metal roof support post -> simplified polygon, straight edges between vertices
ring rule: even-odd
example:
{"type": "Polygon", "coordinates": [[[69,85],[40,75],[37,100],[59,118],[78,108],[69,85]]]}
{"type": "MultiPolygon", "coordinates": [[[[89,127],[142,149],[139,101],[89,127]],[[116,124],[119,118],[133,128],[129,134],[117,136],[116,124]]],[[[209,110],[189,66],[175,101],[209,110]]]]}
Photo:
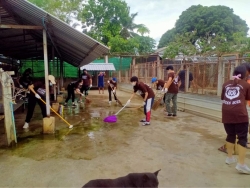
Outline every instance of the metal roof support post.
{"type": "Polygon", "coordinates": [[[43,29],[43,41],[44,57],[44,66],[45,76],[45,80],[46,96],[46,111],[48,116],[50,116],[50,102],[49,95],[50,97],[49,87],[48,72],[48,58],[47,43],[47,36],[46,31],[47,30],[43,29]]]}
{"type": "Polygon", "coordinates": [[[105,63],[108,63],[108,55],[105,55],[105,63]]]}
{"type": "Polygon", "coordinates": [[[64,63],[62,59],[60,59],[60,85],[62,89],[64,83],[63,82],[63,65],[64,63]]]}

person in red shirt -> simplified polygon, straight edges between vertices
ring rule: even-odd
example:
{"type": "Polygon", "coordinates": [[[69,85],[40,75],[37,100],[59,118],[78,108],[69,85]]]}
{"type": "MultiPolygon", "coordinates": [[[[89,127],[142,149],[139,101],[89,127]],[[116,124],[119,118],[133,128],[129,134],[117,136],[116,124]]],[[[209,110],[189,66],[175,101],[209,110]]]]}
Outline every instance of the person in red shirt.
{"type": "Polygon", "coordinates": [[[235,68],[233,75],[233,80],[230,80],[224,83],[222,87],[221,99],[222,101],[222,122],[224,125],[225,130],[227,134],[226,142],[227,150],[228,155],[226,159],[226,164],[232,164],[238,161],[232,156],[233,154],[236,137],[237,135],[238,141],[238,153],[239,151],[238,163],[235,168],[241,173],[250,174],[250,169],[245,163],[245,159],[247,147],[247,140],[249,120],[246,105],[246,100],[250,100],[250,84],[247,83],[245,79],[246,73],[246,67],[241,65],[235,68]]]}
{"type": "Polygon", "coordinates": [[[179,88],[179,87],[181,83],[179,76],[175,74],[173,67],[173,66],[169,65],[171,66],[167,66],[166,70],[168,71],[168,77],[163,90],[166,94],[165,95],[166,111],[168,112],[168,116],[177,116],[177,96],[179,88]],[[170,104],[171,100],[173,104],[173,113],[171,108],[170,104]]]}
{"type": "Polygon", "coordinates": [[[138,77],[134,76],[132,77],[131,77],[130,81],[133,86],[134,92],[130,98],[127,102],[126,105],[129,104],[132,99],[136,93],[137,92],[141,95],[143,99],[144,113],[146,116],[146,118],[141,120],[143,126],[148,125],[150,125],[150,123],[151,109],[154,101],[154,97],[155,97],[154,93],[151,87],[144,83],[138,81],[138,77]]]}
{"type": "Polygon", "coordinates": [[[83,80],[83,84],[81,89],[81,93],[86,92],[84,93],[86,97],[88,95],[88,91],[92,86],[92,76],[89,74],[88,74],[86,69],[83,69],[83,74],[82,72],[81,79],[83,80]]]}
{"type": "MultiPolygon", "coordinates": [[[[159,80],[155,77],[153,77],[151,81],[153,85],[154,83],[156,86],[156,90],[162,90],[164,87],[165,81],[163,80],[159,80]]],[[[165,96],[164,94],[161,104],[164,104],[165,102],[165,96]]]]}
{"type": "Polygon", "coordinates": [[[162,90],[164,86],[165,82],[164,80],[159,80],[155,77],[153,77],[151,81],[151,83],[156,85],[156,90],[162,90]]]}

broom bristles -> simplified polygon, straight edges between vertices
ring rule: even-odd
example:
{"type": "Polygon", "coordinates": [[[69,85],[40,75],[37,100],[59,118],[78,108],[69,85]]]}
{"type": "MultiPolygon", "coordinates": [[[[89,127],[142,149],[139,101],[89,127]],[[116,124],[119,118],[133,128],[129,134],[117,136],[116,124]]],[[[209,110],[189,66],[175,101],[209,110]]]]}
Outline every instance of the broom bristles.
{"type": "Polygon", "coordinates": [[[89,103],[92,101],[86,97],[85,98],[86,102],[89,103]]]}
{"type": "Polygon", "coordinates": [[[120,104],[123,108],[123,105],[119,99],[117,99],[119,106],[120,104]]]}
{"type": "Polygon", "coordinates": [[[159,99],[155,102],[154,103],[152,107],[153,110],[157,110],[161,103],[162,98],[159,99]]]}

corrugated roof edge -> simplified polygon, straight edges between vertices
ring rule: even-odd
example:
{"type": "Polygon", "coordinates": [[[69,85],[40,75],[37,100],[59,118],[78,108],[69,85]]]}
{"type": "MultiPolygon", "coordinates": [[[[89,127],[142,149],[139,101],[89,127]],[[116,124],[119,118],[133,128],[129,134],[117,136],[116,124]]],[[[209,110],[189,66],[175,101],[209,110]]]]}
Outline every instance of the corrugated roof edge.
{"type": "MultiPolygon", "coordinates": [[[[69,27],[70,29],[78,32],[85,36],[89,39],[93,41],[94,41],[108,50],[110,49],[106,46],[97,41],[89,36],[72,27],[68,24],[65,22],[64,22],[53,15],[45,11],[39,7],[32,3],[26,0],[18,0],[21,1],[25,2],[31,5],[32,6],[36,7],[36,8],[41,10],[43,12],[50,15],[52,17],[60,22],[65,25],[69,27]]],[[[14,0],[12,0],[12,1],[16,1],[14,0]]],[[[9,1],[11,1],[9,0],[7,0],[9,1]]]]}

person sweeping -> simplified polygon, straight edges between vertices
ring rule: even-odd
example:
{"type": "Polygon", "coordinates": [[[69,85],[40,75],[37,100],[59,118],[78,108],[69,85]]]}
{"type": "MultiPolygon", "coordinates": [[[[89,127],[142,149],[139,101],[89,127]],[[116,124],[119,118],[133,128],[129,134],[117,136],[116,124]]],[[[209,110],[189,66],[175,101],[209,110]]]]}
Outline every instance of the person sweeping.
{"type": "MultiPolygon", "coordinates": [[[[159,80],[155,77],[153,77],[151,81],[151,83],[155,85],[156,86],[156,90],[160,90],[161,91],[164,87],[165,81],[160,79],[159,80]]],[[[161,103],[164,103],[165,101],[165,94],[162,99],[161,103]]]]}
{"type": "Polygon", "coordinates": [[[151,87],[144,83],[138,81],[138,77],[134,76],[132,77],[131,77],[130,81],[133,87],[134,91],[134,92],[130,98],[127,102],[126,105],[129,104],[136,93],[137,92],[141,95],[143,99],[144,113],[146,117],[146,118],[141,120],[143,126],[150,125],[151,110],[154,100],[155,95],[151,87]]]}
{"type": "Polygon", "coordinates": [[[236,135],[238,139],[238,153],[239,151],[238,162],[236,168],[238,172],[246,174],[250,174],[250,169],[245,163],[246,152],[247,148],[247,144],[248,138],[247,139],[249,121],[248,114],[246,106],[246,100],[250,100],[250,84],[247,83],[245,79],[246,73],[246,67],[241,65],[235,68],[233,75],[233,80],[230,80],[224,83],[222,87],[221,99],[222,101],[222,122],[224,125],[225,130],[227,134],[226,141],[227,152],[228,154],[225,163],[229,165],[237,162],[238,161],[233,157],[233,153],[236,139],[236,135]]]}
{"type": "Polygon", "coordinates": [[[112,97],[111,93],[113,93],[115,101],[116,101],[116,105],[117,103],[116,91],[117,87],[117,80],[114,76],[112,79],[107,81],[107,82],[109,86],[108,85],[109,100],[109,105],[111,105],[112,101],[112,97]]]}
{"type": "Polygon", "coordinates": [[[77,81],[72,82],[68,85],[67,89],[68,95],[66,100],[65,101],[64,106],[68,106],[68,102],[72,97],[72,107],[76,107],[76,105],[74,101],[75,101],[75,90],[76,92],[77,93],[81,95],[79,96],[84,96],[83,92],[82,94],[80,90],[82,87],[83,81],[84,80],[80,79],[77,81]]]}
{"type": "Polygon", "coordinates": [[[151,83],[155,85],[156,86],[156,90],[162,90],[164,86],[165,82],[164,80],[159,80],[155,77],[154,76],[151,80],[151,83]]]}
{"type": "MultiPolygon", "coordinates": [[[[22,84],[24,88],[30,90],[30,93],[28,97],[28,104],[26,117],[23,129],[27,129],[29,128],[29,124],[33,115],[35,108],[37,102],[40,107],[43,118],[47,117],[46,109],[46,105],[39,99],[41,99],[45,100],[46,92],[45,87],[45,83],[41,81],[34,81],[33,79],[27,78],[22,78],[20,82],[20,84],[22,84]]],[[[49,75],[49,82],[53,83],[51,84],[56,84],[54,79],[53,78],[52,80],[53,76],[49,75]]]]}

